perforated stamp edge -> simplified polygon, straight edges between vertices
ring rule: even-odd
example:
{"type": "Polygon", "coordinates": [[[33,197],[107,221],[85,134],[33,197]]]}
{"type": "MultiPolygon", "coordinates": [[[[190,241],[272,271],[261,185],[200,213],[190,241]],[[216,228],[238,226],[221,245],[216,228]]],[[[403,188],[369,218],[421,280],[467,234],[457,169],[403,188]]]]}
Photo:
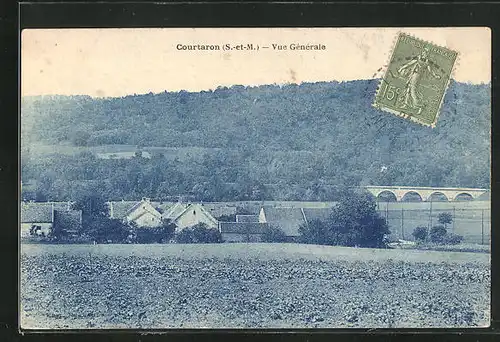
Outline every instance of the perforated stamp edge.
{"type": "Polygon", "coordinates": [[[381,79],[377,87],[372,105],[376,109],[404,118],[421,125],[427,127],[435,128],[440,114],[442,105],[452,79],[455,75],[455,72],[460,63],[460,53],[447,47],[441,46],[434,43],[415,36],[415,35],[399,31],[393,40],[391,52],[388,60],[384,65],[385,70],[381,79]],[[412,116],[386,107],[377,103],[376,100],[381,90],[389,69],[390,64],[393,58],[396,46],[401,36],[404,35],[410,37],[421,42],[441,48],[445,48],[456,53],[455,61],[453,63],[450,74],[443,92],[434,121],[430,124],[412,116]]]}

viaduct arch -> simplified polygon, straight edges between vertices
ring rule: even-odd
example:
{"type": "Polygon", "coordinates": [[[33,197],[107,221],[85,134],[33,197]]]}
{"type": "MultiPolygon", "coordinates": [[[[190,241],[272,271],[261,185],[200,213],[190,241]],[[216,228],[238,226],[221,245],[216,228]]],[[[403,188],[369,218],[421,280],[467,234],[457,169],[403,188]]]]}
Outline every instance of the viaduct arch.
{"type": "Polygon", "coordinates": [[[408,194],[414,193],[419,195],[422,201],[427,201],[431,199],[431,197],[437,195],[445,197],[447,201],[456,201],[458,196],[467,195],[471,197],[471,199],[476,199],[480,196],[491,190],[489,189],[465,188],[451,188],[417,187],[393,186],[365,186],[364,188],[377,198],[384,193],[389,194],[393,194],[398,202],[401,201],[408,194]]]}

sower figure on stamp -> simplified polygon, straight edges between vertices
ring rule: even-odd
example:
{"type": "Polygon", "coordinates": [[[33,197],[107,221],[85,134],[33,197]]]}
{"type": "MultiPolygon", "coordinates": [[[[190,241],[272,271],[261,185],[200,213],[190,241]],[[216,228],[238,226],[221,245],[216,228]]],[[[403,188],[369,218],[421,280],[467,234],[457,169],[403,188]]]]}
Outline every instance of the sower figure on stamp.
{"type": "Polygon", "coordinates": [[[403,103],[400,108],[418,108],[418,114],[422,111],[419,98],[421,95],[417,92],[417,87],[423,74],[427,71],[438,80],[442,77],[435,73],[431,64],[435,64],[428,59],[428,48],[424,48],[421,53],[421,54],[415,57],[398,69],[399,74],[404,77],[408,77],[403,94],[403,103]]]}

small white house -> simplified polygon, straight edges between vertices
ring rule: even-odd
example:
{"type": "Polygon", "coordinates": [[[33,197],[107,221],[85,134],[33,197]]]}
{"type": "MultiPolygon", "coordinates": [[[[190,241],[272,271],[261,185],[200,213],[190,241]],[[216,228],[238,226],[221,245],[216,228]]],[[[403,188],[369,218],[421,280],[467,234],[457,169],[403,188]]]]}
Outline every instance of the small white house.
{"type": "Polygon", "coordinates": [[[202,204],[194,203],[195,204],[177,202],[167,209],[155,206],[155,202],[151,202],[149,198],[144,198],[139,202],[135,203],[131,202],[109,202],[110,217],[123,220],[126,222],[133,222],[140,227],[159,227],[164,221],[168,220],[175,224],[178,230],[193,226],[200,223],[204,223],[211,228],[218,228],[218,222],[209,211],[204,208],[202,204]]]}
{"type": "MultiPolygon", "coordinates": [[[[154,207],[149,198],[143,198],[141,201],[136,203],[129,208],[122,217],[126,222],[134,222],[137,226],[142,227],[157,227],[161,226],[162,222],[162,216],[160,212],[154,207]]],[[[110,202],[110,216],[113,218],[117,218],[114,211],[114,204],[110,202]]]]}
{"type": "Polygon", "coordinates": [[[206,224],[210,228],[218,228],[218,222],[202,205],[197,203],[191,204],[185,204],[177,203],[169,210],[163,215],[164,219],[169,219],[173,221],[177,226],[177,230],[181,230],[185,228],[190,227],[202,223],[206,224]]]}
{"type": "Polygon", "coordinates": [[[21,238],[29,236],[31,228],[35,228],[35,234],[41,236],[47,236],[52,230],[63,230],[69,233],[73,233],[78,232],[81,227],[82,221],[82,210],[71,210],[71,202],[21,202],[21,211],[20,215],[21,221],[21,238]]]}
{"type": "Polygon", "coordinates": [[[30,235],[30,230],[32,226],[37,226],[41,228],[36,232],[40,235],[48,235],[51,230],[53,226],[54,220],[54,203],[27,202],[21,202],[21,237],[26,237],[30,235]]]}

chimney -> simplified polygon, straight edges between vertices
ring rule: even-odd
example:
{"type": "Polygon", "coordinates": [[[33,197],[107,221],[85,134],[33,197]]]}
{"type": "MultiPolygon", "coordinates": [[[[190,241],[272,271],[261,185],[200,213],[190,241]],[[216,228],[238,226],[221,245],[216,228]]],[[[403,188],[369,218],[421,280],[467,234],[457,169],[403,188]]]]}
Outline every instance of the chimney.
{"type": "Polygon", "coordinates": [[[110,218],[114,218],[113,205],[113,203],[111,202],[109,202],[110,212],[110,218]]]}
{"type": "Polygon", "coordinates": [[[54,223],[54,203],[52,203],[51,206],[51,222],[54,223]]]}

